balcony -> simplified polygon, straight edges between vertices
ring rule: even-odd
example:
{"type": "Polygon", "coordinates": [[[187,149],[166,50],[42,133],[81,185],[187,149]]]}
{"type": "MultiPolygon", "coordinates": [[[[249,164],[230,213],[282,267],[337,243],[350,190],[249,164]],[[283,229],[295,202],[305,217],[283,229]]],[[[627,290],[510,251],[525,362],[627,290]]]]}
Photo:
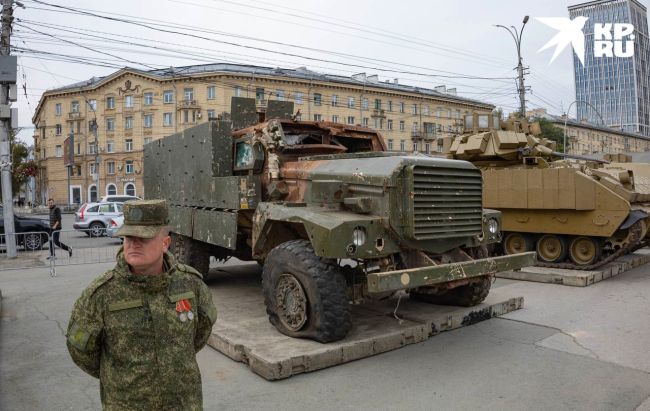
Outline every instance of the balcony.
{"type": "Polygon", "coordinates": [[[371,117],[380,118],[384,118],[386,117],[384,109],[373,109],[373,111],[371,115],[371,117]]]}
{"type": "Polygon", "coordinates": [[[83,113],[76,111],[78,112],[72,112],[68,113],[68,119],[71,120],[77,120],[85,118],[85,113],[83,113]]]}
{"type": "Polygon", "coordinates": [[[197,100],[181,100],[179,103],[178,108],[181,109],[199,109],[200,107],[197,100]]]}
{"type": "Polygon", "coordinates": [[[435,140],[436,138],[436,133],[433,131],[421,131],[417,130],[419,131],[412,131],[411,134],[411,138],[415,140],[423,139],[424,140],[435,140]]]}

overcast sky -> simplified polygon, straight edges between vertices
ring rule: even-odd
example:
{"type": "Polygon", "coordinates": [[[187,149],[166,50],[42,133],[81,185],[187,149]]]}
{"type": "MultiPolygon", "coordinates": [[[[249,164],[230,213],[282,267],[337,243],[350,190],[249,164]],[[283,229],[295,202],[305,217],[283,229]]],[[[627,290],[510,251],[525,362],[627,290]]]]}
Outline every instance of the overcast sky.
{"type": "MultiPolygon", "coordinates": [[[[379,75],[380,80],[399,78],[400,83],[431,87],[442,85],[457,88],[459,95],[477,99],[502,107],[506,113],[518,109],[518,100],[514,81],[517,58],[514,41],[506,31],[492,26],[496,24],[520,26],[525,14],[531,17],[523,32],[522,51],[524,64],[531,68],[525,84],[532,89],[527,96],[529,108],[543,107],[558,115],[574,100],[573,63],[569,47],[550,65],[553,49],[537,51],[557,33],[533,17],[568,17],[567,7],[578,2],[556,1],[413,1],[405,0],[397,2],[334,0],[325,1],[293,0],[128,0],[98,1],[42,0],[49,3],[83,12],[143,23],[149,27],[80,14],[71,10],[57,9],[34,0],[24,0],[25,9],[17,8],[12,45],[38,52],[14,52],[19,58],[19,116],[20,126],[31,127],[31,119],[41,94],[46,90],[97,76],[108,75],[124,65],[144,69],[218,62],[228,62],[290,68],[305,66],[316,71],[347,75],[363,72],[379,75]],[[84,59],[85,64],[50,60],[61,59],[60,54],[84,59]],[[160,32],[160,28],[185,34],[160,32]],[[27,98],[22,88],[27,84],[27,98]]],[[[19,137],[30,144],[33,129],[25,129],[19,137]]],[[[648,0],[639,0],[647,7],[648,0]]]]}

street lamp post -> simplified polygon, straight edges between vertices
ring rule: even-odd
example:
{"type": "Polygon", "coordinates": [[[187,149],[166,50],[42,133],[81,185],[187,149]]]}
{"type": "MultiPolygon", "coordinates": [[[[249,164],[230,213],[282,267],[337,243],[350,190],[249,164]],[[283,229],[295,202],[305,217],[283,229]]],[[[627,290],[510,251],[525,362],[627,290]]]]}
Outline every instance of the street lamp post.
{"type": "Polygon", "coordinates": [[[495,27],[499,27],[504,29],[508,31],[512,37],[515,42],[518,58],[518,64],[517,68],[518,72],[518,80],[519,84],[518,87],[520,102],[520,115],[522,118],[526,118],[525,99],[525,94],[524,77],[522,60],[521,51],[521,42],[523,30],[525,26],[529,19],[529,16],[526,15],[523,19],[523,23],[518,33],[517,30],[514,26],[506,27],[502,25],[495,25],[495,27]]]}
{"type": "Polygon", "coordinates": [[[603,126],[606,126],[603,118],[599,111],[591,104],[589,102],[580,100],[574,100],[569,106],[567,110],[565,115],[564,128],[563,149],[563,153],[566,154],[567,152],[567,127],[568,117],[571,107],[576,103],[583,103],[587,105],[593,109],[599,117],[603,126]]]}

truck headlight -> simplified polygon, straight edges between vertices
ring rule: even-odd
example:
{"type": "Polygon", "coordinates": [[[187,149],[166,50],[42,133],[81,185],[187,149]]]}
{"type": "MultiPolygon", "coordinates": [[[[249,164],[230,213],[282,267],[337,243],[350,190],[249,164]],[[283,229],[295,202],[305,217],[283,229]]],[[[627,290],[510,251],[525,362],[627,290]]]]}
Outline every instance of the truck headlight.
{"type": "Polygon", "coordinates": [[[492,218],[488,220],[487,225],[488,230],[490,234],[497,234],[499,231],[499,225],[496,219],[492,218]]]}
{"type": "Polygon", "coordinates": [[[366,231],[364,227],[356,227],[353,231],[353,237],[352,241],[354,245],[358,247],[361,246],[366,243],[367,237],[366,231]]]}

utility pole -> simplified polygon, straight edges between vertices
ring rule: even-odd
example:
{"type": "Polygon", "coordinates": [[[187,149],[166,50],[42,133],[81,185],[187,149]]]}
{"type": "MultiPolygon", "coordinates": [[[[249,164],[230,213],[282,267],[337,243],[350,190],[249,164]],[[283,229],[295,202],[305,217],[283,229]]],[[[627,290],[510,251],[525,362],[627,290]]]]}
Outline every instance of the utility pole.
{"type": "Polygon", "coordinates": [[[71,183],[70,179],[74,169],[74,145],[75,145],[73,128],[71,128],[70,133],[68,139],[68,152],[65,153],[65,157],[66,155],[68,164],[67,169],[67,195],[66,204],[72,204],[70,192],[71,183]]]}
{"type": "Polygon", "coordinates": [[[518,33],[517,29],[514,26],[506,27],[502,25],[495,25],[495,27],[499,27],[504,29],[508,31],[513,38],[515,42],[517,51],[518,59],[517,71],[518,73],[518,88],[520,103],[520,115],[522,119],[526,117],[525,98],[524,69],[522,61],[521,50],[521,41],[523,30],[525,26],[529,19],[529,16],[524,16],[523,23],[518,33]]]}
{"type": "Polygon", "coordinates": [[[0,73],[0,165],[2,187],[3,213],[5,233],[6,253],[8,258],[16,258],[16,247],[11,172],[11,162],[10,151],[9,128],[18,124],[11,124],[12,112],[9,100],[16,101],[16,77],[17,61],[15,56],[10,56],[10,41],[13,19],[13,0],[1,0],[2,12],[0,24],[0,69],[4,73],[0,73]]]}
{"type": "Polygon", "coordinates": [[[87,108],[91,109],[94,115],[93,119],[90,123],[91,130],[93,134],[94,139],[95,155],[95,174],[96,178],[95,185],[96,183],[97,201],[98,201],[100,197],[100,181],[99,166],[101,159],[99,155],[98,134],[98,126],[97,121],[96,110],[94,106],[90,104],[90,101],[84,96],[86,103],[87,108]]]}
{"type": "Polygon", "coordinates": [[[100,195],[100,181],[99,166],[100,160],[99,153],[98,136],[97,131],[98,127],[96,117],[92,122],[92,131],[94,136],[95,158],[95,174],[96,182],[95,180],[96,187],[97,197],[96,201],[99,201],[100,195]]]}

